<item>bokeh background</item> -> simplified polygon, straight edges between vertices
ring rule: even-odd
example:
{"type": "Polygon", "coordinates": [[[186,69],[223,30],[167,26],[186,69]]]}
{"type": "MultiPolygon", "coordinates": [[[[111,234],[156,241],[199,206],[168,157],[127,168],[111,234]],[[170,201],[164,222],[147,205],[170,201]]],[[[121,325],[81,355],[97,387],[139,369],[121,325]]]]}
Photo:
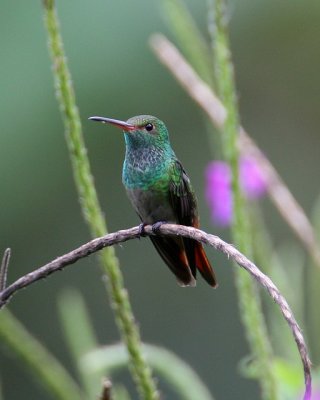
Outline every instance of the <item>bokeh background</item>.
{"type": "MultiPolygon", "coordinates": [[[[161,1],[152,0],[128,1],[80,0],[76,2],[57,2],[63,37],[82,118],[85,137],[100,199],[111,231],[136,225],[138,221],[126,197],[121,182],[121,171],[124,154],[123,137],[117,130],[86,121],[89,116],[100,115],[122,119],[139,114],[155,114],[167,123],[176,152],[188,171],[199,200],[202,227],[230,241],[229,233],[212,224],[204,195],[204,169],[212,157],[206,132],[207,126],[202,113],[153,55],[147,42],[152,33],[161,31],[174,39],[167,25],[161,1]]],[[[89,234],[81,216],[63,133],[63,126],[55,97],[40,0],[33,2],[2,0],[0,16],[0,89],[0,179],[1,185],[0,252],[10,245],[13,253],[9,276],[10,281],[87,241],[89,234]]],[[[310,216],[319,193],[319,152],[320,148],[319,77],[320,66],[319,35],[320,2],[314,1],[263,1],[235,0],[229,3],[230,29],[242,122],[270,159],[306,211],[310,216]]],[[[144,341],[167,347],[191,364],[218,399],[245,398],[258,398],[258,388],[255,382],[244,378],[239,373],[239,361],[249,353],[241,326],[230,261],[210,249],[208,254],[218,273],[220,288],[214,291],[199,279],[197,289],[181,289],[147,239],[130,242],[116,248],[125,280],[144,341]]],[[[57,299],[65,288],[77,288],[85,297],[96,332],[102,345],[118,341],[118,334],[107,299],[96,257],[93,256],[15,295],[9,309],[72,371],[72,365],[61,330],[57,309],[57,299]]],[[[0,376],[5,399],[50,399],[16,359],[0,344],[0,376]]],[[[263,200],[263,210],[274,241],[279,244],[290,242],[292,246],[301,247],[267,199],[263,200]]],[[[206,1],[188,2],[190,9],[206,38],[206,1]]],[[[168,392],[166,399],[175,398],[168,392]]]]}

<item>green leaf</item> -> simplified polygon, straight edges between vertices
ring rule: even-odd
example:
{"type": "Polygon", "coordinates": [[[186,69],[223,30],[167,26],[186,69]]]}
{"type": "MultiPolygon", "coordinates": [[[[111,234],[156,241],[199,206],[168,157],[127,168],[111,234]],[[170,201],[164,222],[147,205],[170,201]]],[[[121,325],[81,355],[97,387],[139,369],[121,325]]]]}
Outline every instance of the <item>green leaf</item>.
{"type": "MultiPolygon", "coordinates": [[[[144,344],[143,347],[146,357],[150,364],[161,377],[174,389],[181,399],[188,400],[200,399],[203,400],[214,400],[209,391],[195,371],[186,363],[171,352],[163,348],[157,346],[144,344]]],[[[121,344],[114,345],[101,348],[87,354],[82,360],[84,365],[88,370],[99,371],[103,370],[110,375],[116,371],[127,367],[128,361],[128,356],[124,346],[121,344]]]]}

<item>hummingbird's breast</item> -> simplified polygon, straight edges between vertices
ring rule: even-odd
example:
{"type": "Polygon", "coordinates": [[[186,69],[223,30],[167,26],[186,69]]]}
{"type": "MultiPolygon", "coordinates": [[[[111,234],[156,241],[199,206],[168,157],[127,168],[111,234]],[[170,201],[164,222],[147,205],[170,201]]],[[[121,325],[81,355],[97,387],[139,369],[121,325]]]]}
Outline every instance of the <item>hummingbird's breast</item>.
{"type": "Polygon", "coordinates": [[[170,175],[172,160],[171,153],[170,157],[162,152],[150,148],[136,152],[127,152],[123,168],[122,180],[127,192],[127,194],[135,210],[139,216],[142,222],[150,224],[160,221],[175,222],[174,213],[170,204],[169,191],[170,181],[170,175]]]}
{"type": "Polygon", "coordinates": [[[126,189],[150,189],[148,188],[159,186],[159,190],[164,189],[169,178],[170,167],[174,153],[168,154],[163,149],[154,147],[148,148],[141,148],[126,150],[126,155],[123,166],[122,181],[126,189]]]}
{"type": "Polygon", "coordinates": [[[161,191],[155,188],[151,188],[146,190],[137,188],[139,189],[126,189],[128,197],[132,204],[135,210],[143,223],[152,224],[157,222],[162,221],[173,223],[177,222],[175,217],[174,212],[170,204],[168,191],[161,191]]]}

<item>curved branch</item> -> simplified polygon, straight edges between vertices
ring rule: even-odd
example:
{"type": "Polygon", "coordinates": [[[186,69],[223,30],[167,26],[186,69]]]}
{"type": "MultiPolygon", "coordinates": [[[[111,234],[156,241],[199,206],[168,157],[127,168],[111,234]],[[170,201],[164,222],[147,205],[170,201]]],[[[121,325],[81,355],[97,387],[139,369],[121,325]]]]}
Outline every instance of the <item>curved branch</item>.
{"type": "MultiPolygon", "coordinates": [[[[301,330],[286,300],[269,277],[262,273],[257,266],[235,248],[218,237],[195,228],[172,224],[164,224],[159,229],[159,234],[164,235],[176,235],[190,238],[211,246],[225,254],[252,275],[259,284],[266,288],[269,294],[275,302],[280,308],[281,312],[289,326],[296,342],[304,368],[305,384],[305,392],[304,399],[309,400],[311,395],[311,363],[309,359],[307,347],[301,330]]],[[[118,231],[90,241],[74,250],[59,257],[45,265],[21,277],[12,284],[0,292],[0,308],[2,308],[16,292],[49,275],[65,267],[106,247],[140,237],[139,226],[128,229],[118,231]]],[[[148,236],[155,235],[150,225],[144,228],[144,233],[148,236]]]]}

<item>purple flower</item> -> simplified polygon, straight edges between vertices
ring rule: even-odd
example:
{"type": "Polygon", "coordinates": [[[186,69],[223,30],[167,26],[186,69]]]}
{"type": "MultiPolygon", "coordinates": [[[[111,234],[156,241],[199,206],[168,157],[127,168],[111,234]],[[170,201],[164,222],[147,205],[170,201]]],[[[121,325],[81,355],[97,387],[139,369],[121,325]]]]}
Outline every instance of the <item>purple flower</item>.
{"type": "Polygon", "coordinates": [[[240,181],[242,189],[247,198],[252,200],[257,199],[263,196],[266,190],[266,180],[261,171],[258,165],[253,158],[249,157],[243,157],[240,161],[240,181]]]}
{"type": "MultiPolygon", "coordinates": [[[[310,397],[310,392],[311,391],[307,392],[307,396],[305,398],[312,400],[320,400],[320,390],[315,390],[310,397]]],[[[298,397],[297,395],[297,399],[299,399],[304,398],[301,392],[298,397]]]]}
{"type": "MultiPolygon", "coordinates": [[[[212,220],[217,224],[224,227],[230,225],[232,218],[232,207],[231,184],[231,172],[228,164],[223,161],[213,161],[207,166],[205,174],[206,180],[206,197],[211,213],[212,220]]],[[[252,158],[247,157],[240,160],[240,182],[244,195],[250,200],[256,199],[262,196],[266,190],[266,181],[259,167],[252,158]]]]}
{"type": "Polygon", "coordinates": [[[317,392],[313,394],[312,399],[315,400],[320,400],[320,390],[318,391],[317,392]]]}
{"type": "Polygon", "coordinates": [[[231,176],[229,167],[224,161],[213,161],[207,166],[205,176],[206,174],[206,197],[211,213],[212,220],[220,226],[226,226],[230,225],[232,218],[232,201],[230,185],[231,183],[231,176]]]}

